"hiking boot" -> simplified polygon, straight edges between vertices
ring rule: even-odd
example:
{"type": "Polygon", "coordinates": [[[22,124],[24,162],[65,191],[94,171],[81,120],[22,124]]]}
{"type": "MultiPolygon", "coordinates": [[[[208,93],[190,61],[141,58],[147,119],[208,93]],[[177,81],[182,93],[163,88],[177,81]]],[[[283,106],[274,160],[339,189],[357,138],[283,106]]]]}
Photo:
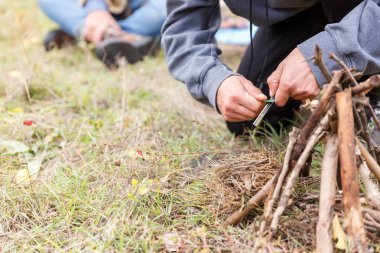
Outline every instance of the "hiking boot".
{"type": "Polygon", "coordinates": [[[159,37],[149,37],[133,35],[127,35],[120,37],[112,37],[104,40],[97,45],[94,50],[96,55],[108,68],[113,69],[118,68],[120,64],[120,61],[124,58],[129,64],[133,64],[143,60],[146,55],[153,55],[158,48],[159,44],[159,37]]]}
{"type": "Polygon", "coordinates": [[[50,51],[54,49],[55,48],[59,49],[67,46],[75,44],[75,38],[68,34],[62,30],[58,29],[51,31],[47,33],[44,39],[43,44],[46,51],[50,51]]]}

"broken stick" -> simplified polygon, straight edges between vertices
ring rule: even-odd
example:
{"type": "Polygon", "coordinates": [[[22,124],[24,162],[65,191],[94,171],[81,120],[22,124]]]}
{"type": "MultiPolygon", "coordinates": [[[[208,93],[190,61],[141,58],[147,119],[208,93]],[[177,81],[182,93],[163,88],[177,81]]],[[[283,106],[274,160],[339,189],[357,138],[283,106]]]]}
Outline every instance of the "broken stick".
{"type": "Polygon", "coordinates": [[[374,88],[376,88],[380,87],[380,75],[376,75],[372,76],[368,79],[357,86],[351,88],[351,91],[353,96],[359,94],[363,93],[363,92],[367,93],[368,92],[374,88]]]}
{"type": "Polygon", "coordinates": [[[380,167],[378,163],[376,161],[371,155],[357,137],[356,140],[356,144],[357,144],[364,159],[368,166],[368,167],[375,176],[380,183],[380,167]]]}
{"type": "Polygon", "coordinates": [[[357,178],[357,166],[355,152],[355,142],[354,121],[352,108],[352,96],[349,88],[344,91],[336,93],[336,98],[338,117],[338,135],[340,143],[339,144],[339,156],[343,195],[343,204],[348,236],[350,243],[350,248],[352,252],[367,252],[367,246],[365,229],[363,221],[361,205],[359,201],[359,186],[357,178]]]}
{"type": "Polygon", "coordinates": [[[320,188],[319,209],[319,215],[316,234],[316,253],[332,253],[333,251],[332,229],[333,207],[335,200],[336,178],[338,162],[338,140],[335,134],[332,136],[328,136],[327,139],[322,163],[321,180],[320,188]]]}

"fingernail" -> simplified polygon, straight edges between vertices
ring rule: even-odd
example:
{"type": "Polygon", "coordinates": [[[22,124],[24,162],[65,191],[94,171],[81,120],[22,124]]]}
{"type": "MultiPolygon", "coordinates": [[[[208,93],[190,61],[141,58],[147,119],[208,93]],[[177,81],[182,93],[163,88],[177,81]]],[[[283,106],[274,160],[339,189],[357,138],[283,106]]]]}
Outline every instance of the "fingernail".
{"type": "Polygon", "coordinates": [[[258,100],[263,101],[261,100],[266,100],[267,98],[268,97],[263,94],[259,94],[257,97],[258,100]]]}
{"type": "Polygon", "coordinates": [[[269,93],[270,97],[273,97],[273,93],[270,89],[269,93]]]}

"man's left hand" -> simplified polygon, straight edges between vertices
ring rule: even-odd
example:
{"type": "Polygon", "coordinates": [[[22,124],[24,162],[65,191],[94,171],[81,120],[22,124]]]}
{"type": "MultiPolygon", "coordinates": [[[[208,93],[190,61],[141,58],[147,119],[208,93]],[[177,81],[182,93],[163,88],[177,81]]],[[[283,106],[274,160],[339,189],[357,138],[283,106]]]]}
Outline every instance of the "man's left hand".
{"type": "Polygon", "coordinates": [[[320,90],[318,84],[307,63],[305,58],[297,47],[282,61],[274,72],[269,76],[267,80],[269,87],[271,96],[275,95],[276,105],[281,107],[284,106],[290,97],[296,100],[314,99],[319,94],[320,90]]]}

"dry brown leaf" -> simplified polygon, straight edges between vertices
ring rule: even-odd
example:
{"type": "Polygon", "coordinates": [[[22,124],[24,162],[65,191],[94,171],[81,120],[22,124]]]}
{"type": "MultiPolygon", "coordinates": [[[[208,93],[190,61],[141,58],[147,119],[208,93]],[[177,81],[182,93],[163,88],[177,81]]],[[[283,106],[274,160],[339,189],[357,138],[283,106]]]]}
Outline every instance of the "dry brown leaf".
{"type": "Polygon", "coordinates": [[[347,241],[346,235],[340,223],[339,219],[337,215],[336,214],[333,220],[333,239],[337,241],[335,247],[341,250],[345,250],[347,241]]]}

